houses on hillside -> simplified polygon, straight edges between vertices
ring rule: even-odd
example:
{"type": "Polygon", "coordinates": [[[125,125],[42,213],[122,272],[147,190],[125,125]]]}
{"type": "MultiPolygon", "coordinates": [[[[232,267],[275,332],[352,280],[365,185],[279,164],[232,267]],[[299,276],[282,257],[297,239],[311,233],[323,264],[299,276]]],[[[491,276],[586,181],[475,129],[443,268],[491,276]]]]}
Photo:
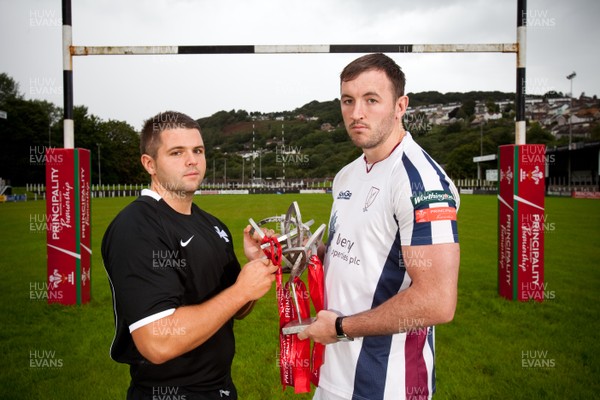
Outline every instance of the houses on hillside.
{"type": "Polygon", "coordinates": [[[572,99],[567,98],[549,99],[545,101],[540,100],[526,104],[526,114],[528,119],[539,122],[541,126],[548,130],[557,138],[568,137],[570,133],[573,138],[588,138],[590,135],[590,129],[593,124],[600,122],[600,103],[597,98],[591,98],[583,95],[578,99],[572,99]]]}
{"type": "MultiPolygon", "coordinates": [[[[579,99],[559,98],[531,98],[526,100],[526,118],[530,121],[535,121],[557,138],[572,135],[573,138],[586,138],[590,136],[591,126],[600,122],[600,101],[595,97],[587,97],[583,95],[579,99]]],[[[425,122],[435,125],[447,125],[463,121],[458,112],[462,105],[461,103],[452,103],[448,104],[438,104],[414,107],[409,107],[405,116],[405,124],[416,121],[425,122]]],[[[476,102],[473,117],[469,123],[473,126],[477,126],[503,117],[503,113],[497,110],[503,111],[509,109],[514,102],[512,99],[494,103],[496,110],[488,109],[486,102],[480,101],[476,102]]]]}
{"type": "MultiPolygon", "coordinates": [[[[553,98],[529,97],[526,101],[526,119],[531,122],[537,122],[558,139],[571,135],[574,139],[589,138],[591,134],[591,126],[600,123],[600,102],[596,96],[588,97],[583,94],[577,99],[571,99],[567,97],[553,98]]],[[[456,102],[445,104],[433,104],[408,108],[404,118],[405,127],[410,130],[429,130],[434,125],[446,126],[458,122],[464,122],[465,112],[461,111],[462,103],[456,102]]],[[[507,99],[491,103],[484,101],[476,101],[469,122],[470,126],[480,126],[489,122],[503,118],[514,118],[514,99],[507,99]]],[[[270,120],[283,121],[287,118],[305,122],[318,121],[318,117],[302,114],[291,116],[284,113],[253,115],[252,121],[265,121],[270,120]]],[[[343,125],[334,126],[330,121],[322,121],[320,129],[325,132],[331,132],[343,125]]]]}

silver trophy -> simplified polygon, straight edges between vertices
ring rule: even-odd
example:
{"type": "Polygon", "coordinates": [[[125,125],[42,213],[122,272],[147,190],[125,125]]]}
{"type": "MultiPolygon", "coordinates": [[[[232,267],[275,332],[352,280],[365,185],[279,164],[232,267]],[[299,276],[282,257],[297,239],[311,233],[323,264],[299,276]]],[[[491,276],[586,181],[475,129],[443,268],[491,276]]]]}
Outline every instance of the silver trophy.
{"type": "MultiPolygon", "coordinates": [[[[326,226],[324,223],[316,229],[313,234],[310,229],[314,222],[312,219],[303,224],[298,204],[295,200],[290,206],[286,214],[284,215],[266,218],[256,223],[251,217],[249,220],[252,230],[257,232],[262,239],[265,235],[260,226],[270,223],[277,223],[277,230],[282,233],[276,237],[282,248],[282,271],[285,273],[290,273],[289,282],[298,319],[287,324],[281,329],[284,335],[299,333],[314,321],[314,318],[302,319],[299,305],[296,293],[294,278],[301,276],[308,266],[310,262],[310,255],[317,254],[317,250],[322,241],[326,226]]],[[[261,246],[262,249],[269,247],[270,243],[266,243],[261,246]]]]}

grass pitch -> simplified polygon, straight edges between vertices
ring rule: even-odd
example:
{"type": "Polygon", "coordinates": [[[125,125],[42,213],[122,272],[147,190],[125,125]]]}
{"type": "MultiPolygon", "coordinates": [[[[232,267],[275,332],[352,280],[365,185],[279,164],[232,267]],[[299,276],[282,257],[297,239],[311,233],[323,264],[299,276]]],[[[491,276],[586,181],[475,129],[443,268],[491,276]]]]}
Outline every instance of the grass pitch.
{"type": "MultiPolygon", "coordinates": [[[[437,399],[584,399],[595,398],[600,390],[597,335],[600,274],[598,267],[600,235],[600,201],[580,199],[546,198],[545,303],[522,303],[506,301],[497,295],[497,201],[495,196],[463,196],[459,213],[459,231],[461,246],[461,263],[458,306],[454,322],[437,328],[436,349],[437,399]]],[[[4,356],[0,384],[2,399],[123,399],[129,383],[128,367],[111,360],[107,354],[114,334],[111,295],[100,253],[101,238],[109,222],[132,198],[92,199],[92,302],[82,306],[47,305],[43,295],[46,278],[45,230],[39,228],[45,212],[45,203],[41,201],[0,204],[0,240],[3,256],[0,260],[3,328],[0,332],[0,350],[4,356]]],[[[233,365],[233,375],[241,399],[308,399],[311,395],[295,395],[290,387],[283,393],[279,381],[277,359],[277,321],[275,295],[273,290],[259,301],[250,317],[236,323],[237,352],[233,365]]],[[[331,201],[328,195],[198,196],[198,204],[224,221],[233,233],[237,252],[243,262],[241,232],[249,217],[257,219],[285,212],[293,199],[299,202],[304,219],[314,218],[316,224],[327,223],[331,201]]]]}

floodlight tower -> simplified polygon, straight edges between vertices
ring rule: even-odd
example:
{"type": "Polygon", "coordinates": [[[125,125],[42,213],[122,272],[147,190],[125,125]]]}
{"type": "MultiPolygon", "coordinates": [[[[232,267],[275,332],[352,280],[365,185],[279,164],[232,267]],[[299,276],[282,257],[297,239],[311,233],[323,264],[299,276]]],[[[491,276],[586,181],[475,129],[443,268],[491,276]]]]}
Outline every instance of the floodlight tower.
{"type": "Polygon", "coordinates": [[[573,80],[576,76],[576,72],[573,72],[566,77],[570,82],[570,93],[569,97],[570,101],[569,110],[569,140],[568,155],[569,153],[568,162],[568,185],[569,193],[571,190],[571,159],[572,137],[572,127],[573,105],[573,80]]]}

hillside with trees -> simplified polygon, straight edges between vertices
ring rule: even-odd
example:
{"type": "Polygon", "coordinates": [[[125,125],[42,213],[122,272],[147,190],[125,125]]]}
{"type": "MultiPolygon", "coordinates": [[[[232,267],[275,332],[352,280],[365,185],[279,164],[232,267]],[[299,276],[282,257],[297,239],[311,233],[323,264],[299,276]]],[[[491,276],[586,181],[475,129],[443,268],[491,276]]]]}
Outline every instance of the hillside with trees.
{"type": "MultiPolygon", "coordinates": [[[[343,125],[339,99],[328,101],[313,101],[292,110],[269,113],[250,112],[243,110],[220,111],[210,116],[199,119],[207,152],[207,167],[205,183],[249,182],[252,176],[275,180],[285,175],[285,179],[331,179],[340,168],[360,155],[360,151],[350,141],[343,125]]],[[[514,98],[514,94],[498,92],[479,92],[457,93],[422,92],[409,94],[411,108],[434,104],[457,104],[449,113],[453,122],[441,125],[428,121],[426,115],[416,112],[405,117],[404,125],[429,154],[445,167],[450,176],[455,179],[476,177],[476,166],[471,159],[481,154],[496,153],[499,145],[514,143],[514,105],[507,104],[500,108],[497,103],[514,98]],[[473,125],[475,104],[484,102],[489,110],[501,114],[501,118],[478,125],[473,125]]],[[[0,176],[15,186],[23,186],[28,183],[43,183],[45,179],[45,167],[43,154],[46,148],[61,147],[63,142],[62,109],[46,101],[26,100],[14,80],[5,74],[0,74],[0,109],[8,113],[8,119],[0,119],[0,133],[4,139],[0,151],[0,176]]],[[[138,161],[139,155],[139,133],[127,123],[113,120],[105,121],[89,113],[85,106],[76,106],[74,112],[75,134],[75,146],[91,150],[93,183],[97,184],[100,179],[98,157],[101,156],[101,178],[103,184],[124,183],[148,183],[148,177],[138,161]]],[[[527,143],[542,143],[551,146],[564,144],[565,139],[558,140],[537,123],[528,124],[527,143]]],[[[600,128],[597,124],[591,127],[590,140],[599,140],[600,128]]]]}
{"type": "MultiPolygon", "coordinates": [[[[5,74],[0,74],[0,109],[8,114],[8,119],[0,119],[0,134],[3,139],[0,149],[0,177],[8,181],[14,186],[24,186],[28,183],[45,183],[45,152],[47,148],[63,147],[63,114],[62,109],[46,101],[32,100],[25,100],[14,80],[5,74]]],[[[128,123],[113,120],[105,121],[89,113],[87,107],[77,105],[74,109],[74,124],[76,128],[75,147],[85,148],[91,150],[93,183],[98,183],[100,175],[98,169],[98,152],[101,156],[101,171],[102,183],[142,183],[147,181],[147,175],[139,163],[133,161],[139,159],[139,134],[128,123]]]]}

